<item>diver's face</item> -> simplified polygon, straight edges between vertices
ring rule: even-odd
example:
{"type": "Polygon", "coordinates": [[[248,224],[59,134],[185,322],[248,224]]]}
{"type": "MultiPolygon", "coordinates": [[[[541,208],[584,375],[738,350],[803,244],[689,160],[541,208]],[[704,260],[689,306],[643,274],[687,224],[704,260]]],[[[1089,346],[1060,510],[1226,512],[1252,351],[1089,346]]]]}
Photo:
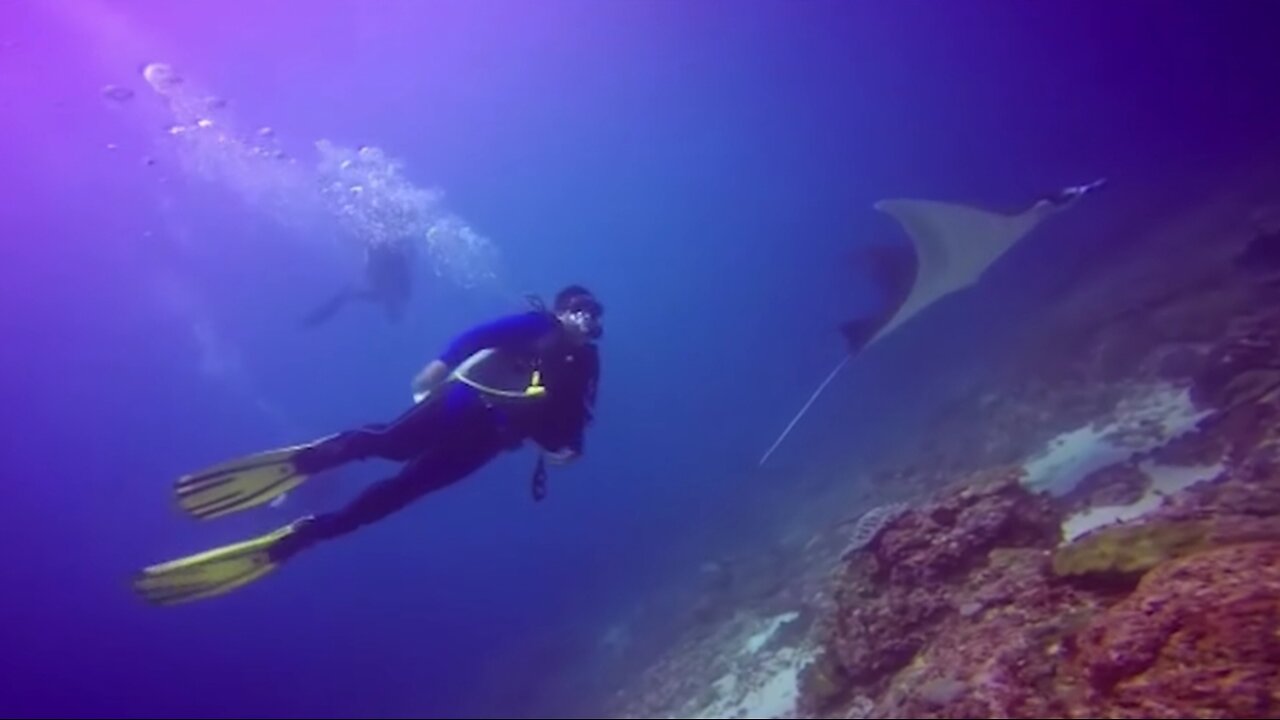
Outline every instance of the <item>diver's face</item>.
{"type": "Polygon", "coordinates": [[[576,342],[585,342],[599,336],[600,322],[584,310],[574,310],[569,313],[561,313],[561,321],[576,342]]]}
{"type": "Polygon", "coordinates": [[[598,315],[585,309],[575,309],[562,312],[559,316],[563,325],[569,329],[572,336],[579,342],[598,339],[602,333],[602,325],[598,315]]]}
{"type": "Polygon", "coordinates": [[[577,342],[583,342],[600,338],[603,332],[602,319],[604,309],[602,304],[592,297],[586,296],[579,296],[569,300],[558,316],[577,342]]]}

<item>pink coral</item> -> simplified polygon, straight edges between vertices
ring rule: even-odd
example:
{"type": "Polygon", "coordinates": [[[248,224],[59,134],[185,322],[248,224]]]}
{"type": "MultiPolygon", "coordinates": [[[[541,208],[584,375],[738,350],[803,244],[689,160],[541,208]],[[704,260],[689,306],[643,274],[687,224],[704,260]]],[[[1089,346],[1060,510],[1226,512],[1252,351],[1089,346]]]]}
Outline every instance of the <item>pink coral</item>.
{"type": "Polygon", "coordinates": [[[993,550],[989,564],[954,590],[956,596],[981,609],[968,616],[953,616],[943,623],[931,645],[922,652],[915,663],[898,674],[881,701],[877,717],[1029,717],[1064,716],[1068,705],[1063,694],[1051,691],[1059,683],[1057,668],[1072,631],[1102,604],[1098,599],[1069,586],[1047,582],[1047,550],[1035,548],[993,550]],[[939,688],[964,688],[956,693],[938,693],[939,688]]]}
{"type": "Polygon", "coordinates": [[[834,612],[823,621],[827,632],[823,658],[814,666],[804,686],[808,691],[801,704],[815,713],[851,689],[872,693],[934,640],[947,619],[961,617],[971,604],[1000,603],[1003,595],[1015,593],[998,582],[983,585],[984,594],[956,592],[970,574],[987,566],[989,550],[999,547],[1050,547],[1060,538],[1059,520],[1046,498],[1031,495],[1020,485],[1021,470],[1003,469],[980,474],[941,493],[937,498],[896,518],[861,552],[853,554],[837,582],[834,612]]]}
{"type": "Polygon", "coordinates": [[[1113,717],[1274,717],[1280,710],[1280,554],[1280,542],[1248,543],[1211,550],[1167,563],[1148,574],[1131,596],[1095,619],[1080,636],[1077,666],[1113,717]]]}
{"type": "MultiPolygon", "coordinates": [[[[1223,718],[1275,716],[1280,709],[1280,596],[1280,516],[1270,513],[1222,516],[1222,503],[1249,505],[1247,498],[1267,498],[1279,479],[1260,470],[1253,476],[1228,476],[1181,499],[1196,497],[1200,541],[1140,568],[1137,584],[1099,586],[1056,577],[1050,563],[1058,538],[1058,518],[1043,497],[1030,495],[1010,472],[983,473],[969,486],[955,486],[895,520],[863,552],[853,555],[837,580],[832,614],[818,626],[826,632],[824,652],[802,680],[801,710],[807,717],[841,717],[857,702],[871,698],[870,717],[1188,717],[1223,718]]],[[[1147,521],[1152,524],[1190,522],[1169,517],[1147,521]]],[[[1159,514],[1174,516],[1178,503],[1159,514]]]]}

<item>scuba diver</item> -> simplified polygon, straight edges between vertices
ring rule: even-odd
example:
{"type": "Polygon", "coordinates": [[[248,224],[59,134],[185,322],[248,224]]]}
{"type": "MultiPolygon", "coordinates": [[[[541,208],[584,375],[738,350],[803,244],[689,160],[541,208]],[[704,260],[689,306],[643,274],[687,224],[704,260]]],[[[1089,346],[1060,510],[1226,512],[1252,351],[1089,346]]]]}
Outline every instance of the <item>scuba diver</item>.
{"type": "Polygon", "coordinates": [[[363,271],[363,283],[348,285],[306,315],[302,322],[304,327],[315,327],[329,320],[351,301],[359,300],[381,305],[389,321],[398,322],[403,316],[411,295],[413,251],[412,244],[408,242],[381,242],[368,245],[365,251],[363,271]]]}
{"type": "Polygon", "coordinates": [[[303,550],[380,520],[426,495],[463,480],[503,452],[517,449],[528,439],[541,448],[532,483],[534,501],[542,501],[547,491],[545,461],[564,464],[582,455],[585,427],[592,421],[599,376],[597,341],[602,335],[603,305],[583,286],[571,285],[558,292],[550,312],[532,297],[533,309],[479,325],[456,337],[436,360],[429,363],[412,381],[415,405],[389,424],[373,424],[324,437],[307,444],[254,454],[179,478],[175,488],[180,507],[198,519],[211,519],[268,503],[316,475],[353,461],[376,457],[406,463],[396,475],[372,485],[339,511],[307,516],[264,536],[143,569],[134,582],[135,590],[150,603],[169,605],[223,594],[266,575],[303,550]]]}

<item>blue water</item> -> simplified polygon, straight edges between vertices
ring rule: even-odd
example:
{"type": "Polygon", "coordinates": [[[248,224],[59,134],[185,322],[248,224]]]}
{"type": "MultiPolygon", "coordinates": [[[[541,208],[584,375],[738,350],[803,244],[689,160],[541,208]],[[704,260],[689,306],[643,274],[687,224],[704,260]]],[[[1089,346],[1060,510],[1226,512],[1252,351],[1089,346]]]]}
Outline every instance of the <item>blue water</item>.
{"type": "Polygon", "coordinates": [[[686,622],[676,598],[707,557],[764,543],[805,506],[812,485],[842,482],[835,472],[909,431],[942,393],[981,369],[1044,305],[1124,242],[1123,228],[1186,188],[1271,146],[1280,115],[1280,62],[1268,3],[1030,3],[308,2],[248,3],[86,2],[75,7],[21,0],[0,6],[1,187],[0,386],[3,408],[0,588],[0,713],[45,716],[350,716],[535,715],[590,712],[636,668],[608,666],[597,649],[607,629],[648,605],[672,608],[668,628],[686,622]],[[215,461],[395,416],[407,406],[410,377],[462,329],[575,281],[591,287],[608,306],[600,405],[581,462],[553,474],[550,499],[537,506],[528,497],[531,450],[504,457],[463,483],[302,558],[263,583],[203,605],[151,608],[132,597],[127,580],[141,566],[266,531],[304,513],[335,507],[394,468],[371,462],[297,494],[282,507],[199,525],[173,511],[171,480],[215,461]],[[372,307],[352,307],[322,329],[301,332],[297,318],[357,271],[358,260],[331,221],[291,230],[222,182],[185,172],[156,146],[169,119],[138,71],[162,60],[225,97],[246,129],[270,124],[291,154],[311,158],[314,140],[381,147],[500,249],[499,291],[469,289],[420,265],[408,319],[391,325],[372,307]],[[982,289],[942,304],[849,367],[763,469],[756,461],[843,352],[836,324],[877,302],[849,251],[868,240],[902,239],[898,226],[870,206],[886,196],[950,200],[1013,213],[1043,193],[1102,176],[1112,180],[1106,193],[1044,227],[997,266],[982,289]],[[106,102],[99,91],[109,82],[136,90],[130,102],[106,102]]]}

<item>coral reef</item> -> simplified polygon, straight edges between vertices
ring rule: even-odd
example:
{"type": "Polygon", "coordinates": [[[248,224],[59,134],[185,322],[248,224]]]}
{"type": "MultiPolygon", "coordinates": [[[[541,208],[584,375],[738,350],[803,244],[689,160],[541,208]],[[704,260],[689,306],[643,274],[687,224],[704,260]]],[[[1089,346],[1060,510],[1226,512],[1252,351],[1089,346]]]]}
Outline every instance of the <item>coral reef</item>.
{"type": "Polygon", "coordinates": [[[863,548],[876,538],[883,529],[907,509],[907,504],[899,502],[878,506],[862,515],[854,522],[846,552],[852,552],[863,548]]]}
{"type": "Polygon", "coordinates": [[[1147,574],[1133,594],[1093,619],[1077,634],[1075,655],[1069,669],[1089,682],[1083,705],[1111,717],[1168,717],[1235,718],[1275,717],[1280,708],[1280,542],[1255,542],[1210,550],[1164,564],[1147,574]]]}
{"type": "Polygon", "coordinates": [[[1182,556],[1205,547],[1209,530],[1207,523],[1194,521],[1151,521],[1136,525],[1123,525],[1105,528],[1054,552],[1053,569],[1058,576],[1083,576],[1124,577],[1142,573],[1169,559],[1182,556]]]}
{"type": "Polygon", "coordinates": [[[1193,398],[1199,403],[1226,409],[1251,400],[1260,400],[1280,386],[1280,315],[1274,311],[1249,316],[1231,326],[1227,336],[1210,351],[1192,385],[1193,398]]]}
{"type": "Polygon", "coordinates": [[[1100,599],[1070,586],[1045,583],[1047,556],[1043,549],[1019,548],[994,550],[989,565],[954,586],[954,597],[961,611],[940,626],[936,638],[893,678],[876,704],[872,717],[1067,717],[1073,688],[1069,678],[1059,678],[1058,667],[1069,651],[1071,637],[1103,605],[1100,599]]]}
{"type": "Polygon", "coordinates": [[[1058,519],[1044,501],[1011,479],[945,494],[902,516],[846,565],[833,615],[818,624],[825,634],[821,654],[802,676],[799,712],[806,717],[1174,717],[1261,717],[1280,713],[1280,642],[1280,516],[1214,516],[1209,519],[1156,519],[1099,530],[1067,546],[1056,546],[1058,519]]]}
{"type": "Polygon", "coordinates": [[[836,704],[879,693],[892,674],[910,663],[919,651],[933,641],[947,620],[959,617],[966,621],[986,608],[1010,600],[1011,584],[980,588],[969,594],[956,592],[969,576],[1005,559],[988,557],[988,552],[997,547],[1038,548],[1043,560],[1059,540],[1060,521],[1047,499],[1030,494],[1021,486],[1021,470],[1004,469],[981,474],[951,487],[934,500],[907,511],[889,523],[875,539],[853,554],[838,577],[834,612],[820,624],[826,640],[817,661],[802,675],[802,713],[821,714],[836,704]]]}
{"type": "Polygon", "coordinates": [[[1075,512],[1092,506],[1109,505],[1123,505],[1135,502],[1141,497],[1151,484],[1151,478],[1134,462],[1127,461],[1106,466],[1085,476],[1075,488],[1065,494],[1062,499],[1063,505],[1068,511],[1075,512]]]}
{"type": "Polygon", "coordinates": [[[1011,470],[981,473],[942,490],[897,517],[861,549],[850,554],[835,580],[834,608],[818,622],[822,651],[802,676],[799,710],[803,717],[997,717],[1238,718],[1280,715],[1280,484],[1278,395],[1270,380],[1256,381],[1280,361],[1280,335],[1260,332],[1258,316],[1234,326],[1209,351],[1190,385],[1197,402],[1210,410],[1189,431],[1153,446],[1142,422],[1125,435],[1140,452],[1085,474],[1056,499],[1032,493],[1011,470]],[[1212,471],[1199,481],[1173,483],[1173,491],[1131,517],[1069,537],[1064,534],[1063,517],[1102,506],[1127,506],[1152,489],[1151,468],[1166,472],[1207,467],[1212,471]]]}
{"type": "Polygon", "coordinates": [[[1103,528],[1057,550],[1053,558],[1053,571],[1060,577],[1092,577],[1119,580],[1141,574],[1167,561],[1217,547],[1268,540],[1280,541],[1280,516],[1216,515],[1210,519],[1196,520],[1176,520],[1158,517],[1133,525],[1121,525],[1103,528]]]}

